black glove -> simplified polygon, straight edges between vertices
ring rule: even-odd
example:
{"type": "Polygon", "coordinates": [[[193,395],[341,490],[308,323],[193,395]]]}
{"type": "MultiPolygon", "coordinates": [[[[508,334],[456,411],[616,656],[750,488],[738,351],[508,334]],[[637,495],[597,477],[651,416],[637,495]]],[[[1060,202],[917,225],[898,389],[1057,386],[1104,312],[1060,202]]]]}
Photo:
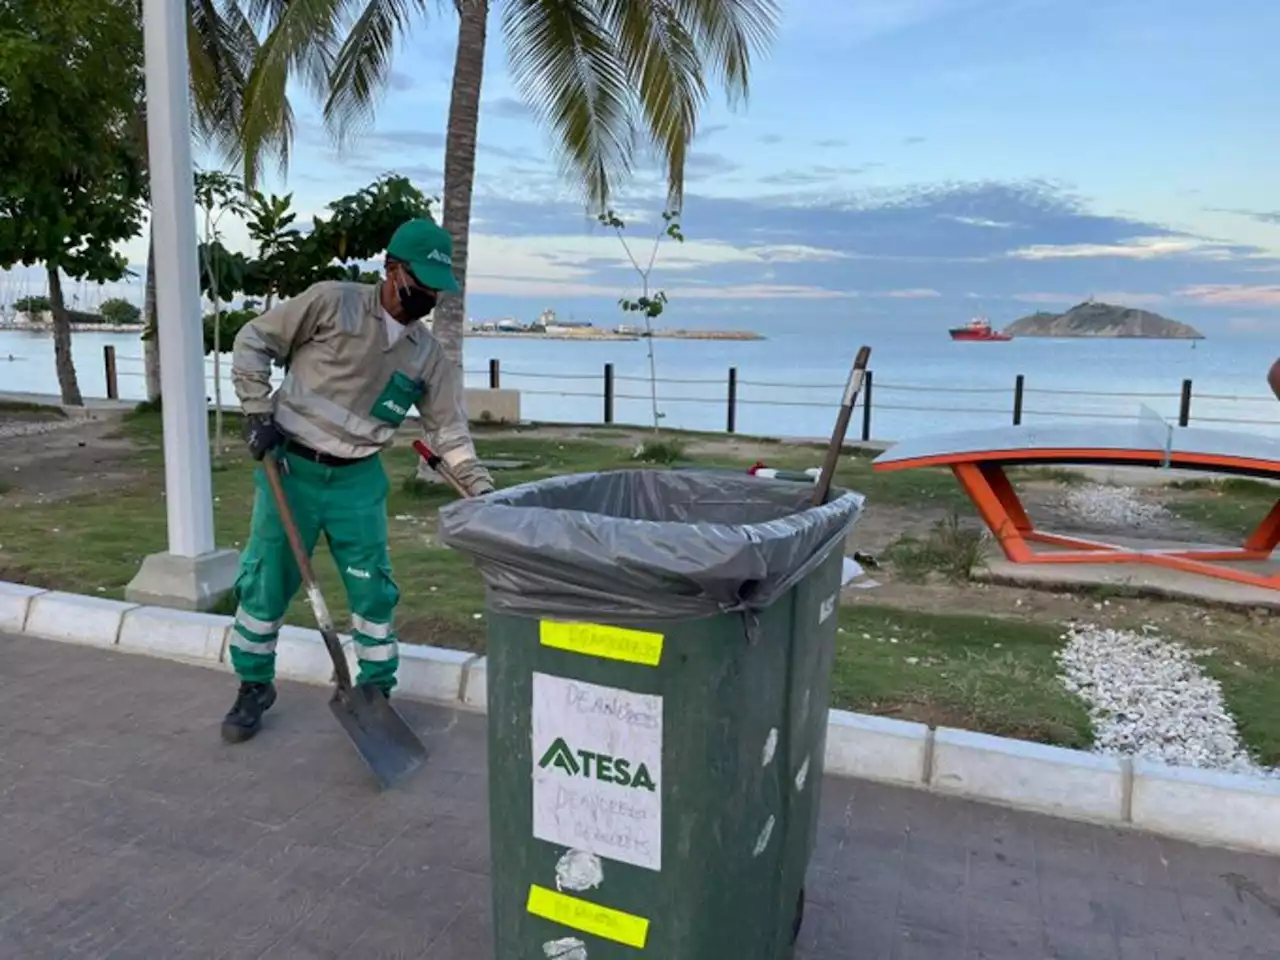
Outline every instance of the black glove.
{"type": "Polygon", "coordinates": [[[285,437],[276,425],[273,416],[269,414],[251,414],[245,418],[244,436],[251,454],[255,460],[262,460],[266,453],[283,442],[285,437]]]}

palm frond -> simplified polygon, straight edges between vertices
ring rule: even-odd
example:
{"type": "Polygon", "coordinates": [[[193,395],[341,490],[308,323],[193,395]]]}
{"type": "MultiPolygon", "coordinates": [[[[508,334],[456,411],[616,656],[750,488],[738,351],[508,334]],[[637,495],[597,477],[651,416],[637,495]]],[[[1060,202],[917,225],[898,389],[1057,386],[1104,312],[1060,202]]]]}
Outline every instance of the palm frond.
{"type": "Polygon", "coordinates": [[[636,132],[634,96],[627,72],[608,27],[600,15],[599,4],[584,0],[508,0],[502,18],[512,79],[530,107],[553,128],[562,165],[581,178],[589,205],[603,211],[615,181],[631,174],[636,132]]]}
{"type": "Polygon", "coordinates": [[[631,84],[636,93],[649,138],[663,155],[667,171],[669,201],[678,206],[683,197],[685,164],[687,148],[695,133],[699,110],[707,95],[700,54],[693,37],[677,16],[673,5],[667,2],[637,3],[626,0],[601,0],[602,13],[617,44],[631,84]]]}
{"type": "Polygon", "coordinates": [[[234,3],[221,0],[188,0],[188,43],[193,101],[193,126],[198,137],[207,142],[221,143],[238,128],[240,110],[247,71],[256,50],[257,40],[251,31],[247,36],[238,30],[240,13],[234,3]]]}
{"type": "Polygon", "coordinates": [[[244,13],[251,22],[262,25],[276,24],[285,14],[292,0],[242,0],[244,13]]]}
{"type": "MultiPolygon", "coordinates": [[[[214,147],[229,162],[240,164],[244,153],[240,133],[243,123],[244,97],[250,71],[259,49],[258,38],[252,24],[235,0],[188,0],[188,45],[191,63],[193,122],[197,136],[214,147]]],[[[287,162],[289,142],[276,137],[263,144],[261,153],[279,153],[282,163],[287,162]]]]}
{"type": "Polygon", "coordinates": [[[704,63],[709,65],[718,82],[723,85],[731,103],[745,99],[749,92],[749,79],[752,57],[770,46],[777,35],[781,4],[776,0],[662,0],[663,5],[670,7],[673,17],[685,26],[692,36],[704,63]]]}
{"type": "Polygon", "coordinates": [[[325,124],[342,142],[354,128],[372,120],[378,99],[384,91],[390,74],[396,40],[408,31],[415,14],[428,12],[429,0],[367,0],[363,10],[352,26],[346,40],[338,51],[330,78],[329,91],[324,104],[325,124]]]}
{"type": "MultiPolygon", "coordinates": [[[[280,16],[269,28],[267,36],[259,48],[245,85],[240,137],[244,158],[243,172],[246,185],[253,186],[260,176],[262,160],[269,146],[292,142],[293,119],[286,93],[289,78],[298,78],[318,99],[327,93],[337,45],[337,39],[345,4],[344,0],[291,0],[286,4],[279,4],[280,16]]],[[[287,162],[287,153],[281,153],[281,169],[287,162]]]]}

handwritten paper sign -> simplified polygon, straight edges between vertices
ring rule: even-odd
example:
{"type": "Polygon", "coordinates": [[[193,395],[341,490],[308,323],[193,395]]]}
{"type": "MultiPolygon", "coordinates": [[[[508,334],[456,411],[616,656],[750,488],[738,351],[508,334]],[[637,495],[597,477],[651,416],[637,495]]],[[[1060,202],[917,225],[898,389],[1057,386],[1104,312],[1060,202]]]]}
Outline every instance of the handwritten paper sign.
{"type": "Polygon", "coordinates": [[[533,831],[536,838],[657,871],[661,871],[663,698],[535,672],[532,697],[533,831]]]}

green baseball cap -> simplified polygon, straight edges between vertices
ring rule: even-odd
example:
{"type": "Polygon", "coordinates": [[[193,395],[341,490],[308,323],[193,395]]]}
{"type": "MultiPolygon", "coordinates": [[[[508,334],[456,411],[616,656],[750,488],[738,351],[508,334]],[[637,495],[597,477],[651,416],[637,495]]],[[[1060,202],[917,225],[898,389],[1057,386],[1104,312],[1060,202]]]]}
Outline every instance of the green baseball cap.
{"type": "Polygon", "coordinates": [[[452,239],[449,233],[429,218],[418,218],[407,221],[397,228],[387,246],[386,252],[391,257],[407,263],[414,277],[424,286],[443,291],[456,292],[459,288],[453,272],[452,239]]]}

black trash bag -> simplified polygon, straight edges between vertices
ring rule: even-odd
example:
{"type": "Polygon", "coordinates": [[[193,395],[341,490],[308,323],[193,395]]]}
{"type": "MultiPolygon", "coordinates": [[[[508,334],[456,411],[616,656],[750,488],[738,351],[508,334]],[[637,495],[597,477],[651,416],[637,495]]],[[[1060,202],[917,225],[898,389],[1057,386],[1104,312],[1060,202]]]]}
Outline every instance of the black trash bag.
{"type": "Polygon", "coordinates": [[[439,541],[472,556],[487,586],[489,607],[496,612],[541,618],[591,621],[619,625],[760,610],[771,605],[842,545],[863,511],[863,495],[833,488],[825,504],[811,507],[812,486],[719,471],[632,469],[571,475],[519,485],[476,499],[454,501],[439,511],[439,541]]]}

